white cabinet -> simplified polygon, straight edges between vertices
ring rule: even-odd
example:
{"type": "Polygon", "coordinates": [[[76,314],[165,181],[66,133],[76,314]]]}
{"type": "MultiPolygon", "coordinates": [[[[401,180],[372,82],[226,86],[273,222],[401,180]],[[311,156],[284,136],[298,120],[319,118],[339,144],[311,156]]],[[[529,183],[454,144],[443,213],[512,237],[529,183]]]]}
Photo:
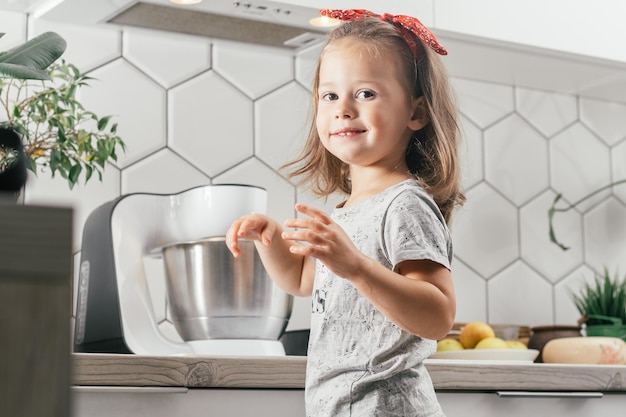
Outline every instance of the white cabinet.
{"type": "Polygon", "coordinates": [[[226,416],[241,417],[251,416],[258,417],[304,417],[304,390],[292,389],[198,389],[155,387],[88,387],[72,387],[72,417],[199,417],[222,417],[226,416]]]}
{"type": "MultiPolygon", "coordinates": [[[[304,417],[304,391],[297,389],[198,389],[147,387],[74,387],[72,391],[73,411],[72,417],[170,417],[221,417],[225,416],[248,417],[304,417]]],[[[504,415],[508,417],[552,417],[557,416],[580,417],[600,416],[607,417],[624,415],[626,404],[626,393],[563,392],[549,393],[500,392],[461,392],[439,391],[437,396],[447,417],[500,417],[504,415]]]]}
{"type": "Polygon", "coordinates": [[[578,393],[559,392],[555,393],[543,393],[503,392],[501,397],[497,392],[472,393],[460,392],[437,392],[438,399],[447,417],[469,417],[473,416],[486,417],[523,417],[553,417],[557,416],[580,417],[601,417],[624,416],[626,408],[626,394],[622,393],[608,394],[584,392],[578,393]]]}
{"type": "Polygon", "coordinates": [[[596,0],[592,2],[587,0],[528,0],[515,2],[498,0],[384,0],[343,0],[340,6],[333,0],[281,0],[282,3],[319,8],[364,8],[380,13],[406,14],[418,17],[424,24],[436,31],[436,35],[453,36],[470,41],[475,37],[497,42],[502,41],[526,47],[545,49],[582,56],[626,62],[626,48],[621,47],[621,42],[624,37],[623,17],[626,12],[626,5],[623,1],[609,0],[596,0]]]}

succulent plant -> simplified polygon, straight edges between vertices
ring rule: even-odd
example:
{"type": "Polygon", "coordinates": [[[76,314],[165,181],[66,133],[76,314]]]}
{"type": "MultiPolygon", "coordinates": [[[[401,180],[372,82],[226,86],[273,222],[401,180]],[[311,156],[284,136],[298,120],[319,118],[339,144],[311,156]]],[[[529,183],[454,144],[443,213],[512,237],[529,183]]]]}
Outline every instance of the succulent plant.
{"type": "Polygon", "coordinates": [[[588,325],[608,324],[609,320],[602,317],[620,319],[622,323],[626,324],[626,276],[621,281],[617,273],[612,278],[606,266],[602,274],[595,273],[593,283],[586,283],[582,288],[579,293],[570,293],[577,309],[581,315],[581,319],[588,325]]]}

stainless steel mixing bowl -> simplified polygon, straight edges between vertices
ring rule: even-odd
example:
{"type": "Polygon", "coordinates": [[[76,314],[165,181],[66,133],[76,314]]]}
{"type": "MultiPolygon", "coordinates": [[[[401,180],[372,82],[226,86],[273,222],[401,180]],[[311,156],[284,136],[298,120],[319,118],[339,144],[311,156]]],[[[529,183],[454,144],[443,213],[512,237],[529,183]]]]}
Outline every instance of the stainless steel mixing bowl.
{"type": "Polygon", "coordinates": [[[257,339],[278,340],[286,327],[292,311],[293,297],[278,288],[269,277],[262,264],[253,242],[245,240],[240,241],[241,256],[235,259],[227,248],[224,236],[200,241],[176,244],[163,248],[163,253],[166,275],[166,286],[172,319],[175,327],[184,341],[215,339],[257,339]]]}

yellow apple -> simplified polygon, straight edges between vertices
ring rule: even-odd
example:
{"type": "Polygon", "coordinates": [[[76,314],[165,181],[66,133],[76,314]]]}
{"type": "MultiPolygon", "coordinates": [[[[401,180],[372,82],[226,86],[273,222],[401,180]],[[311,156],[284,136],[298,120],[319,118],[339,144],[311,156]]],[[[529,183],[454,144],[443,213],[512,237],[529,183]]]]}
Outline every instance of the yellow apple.
{"type": "Polygon", "coordinates": [[[524,350],[528,349],[527,345],[518,340],[505,340],[505,342],[507,345],[509,349],[513,349],[524,350]]]}
{"type": "Polygon", "coordinates": [[[475,347],[477,343],[486,338],[495,337],[495,333],[492,327],[486,323],[482,322],[470,322],[463,326],[460,333],[459,338],[460,342],[465,349],[470,349],[475,347]]]}
{"type": "Polygon", "coordinates": [[[458,340],[451,338],[445,338],[443,339],[438,341],[437,344],[437,352],[450,351],[462,350],[464,349],[460,342],[458,340]]]}
{"type": "Polygon", "coordinates": [[[490,337],[483,339],[476,344],[475,349],[508,349],[508,345],[503,339],[496,337],[490,337]]]}

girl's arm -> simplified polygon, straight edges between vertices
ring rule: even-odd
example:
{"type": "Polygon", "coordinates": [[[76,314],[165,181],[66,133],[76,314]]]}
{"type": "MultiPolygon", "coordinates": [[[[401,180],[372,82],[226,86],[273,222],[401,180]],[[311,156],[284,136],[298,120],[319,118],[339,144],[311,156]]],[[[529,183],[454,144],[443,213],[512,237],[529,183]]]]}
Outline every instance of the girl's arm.
{"type": "Polygon", "coordinates": [[[425,260],[405,261],[396,268],[397,272],[391,271],[372,259],[364,256],[362,267],[346,278],[388,318],[408,332],[430,339],[436,340],[444,338],[453,326],[456,310],[456,304],[451,275],[449,270],[436,262],[425,260]]]}
{"type": "Polygon", "coordinates": [[[285,241],[281,236],[282,228],[275,220],[260,214],[249,214],[233,222],[226,235],[226,241],[229,249],[236,258],[241,254],[238,244],[238,239],[246,239],[253,240],[265,268],[269,275],[279,287],[288,293],[295,296],[310,296],[312,292],[315,266],[313,261],[309,256],[290,252],[290,248],[294,243],[285,241]]]}
{"type": "Polygon", "coordinates": [[[317,258],[337,275],[348,280],[383,314],[400,327],[409,332],[433,340],[441,339],[447,335],[454,322],[456,307],[452,278],[449,270],[440,264],[426,260],[405,261],[399,264],[395,271],[391,271],[373,259],[366,256],[358,250],[340,226],[335,223],[324,213],[311,207],[298,204],[295,209],[309,217],[288,220],[286,225],[297,230],[282,233],[283,239],[309,242],[308,246],[298,245],[291,246],[290,251],[299,255],[317,258]]]}

